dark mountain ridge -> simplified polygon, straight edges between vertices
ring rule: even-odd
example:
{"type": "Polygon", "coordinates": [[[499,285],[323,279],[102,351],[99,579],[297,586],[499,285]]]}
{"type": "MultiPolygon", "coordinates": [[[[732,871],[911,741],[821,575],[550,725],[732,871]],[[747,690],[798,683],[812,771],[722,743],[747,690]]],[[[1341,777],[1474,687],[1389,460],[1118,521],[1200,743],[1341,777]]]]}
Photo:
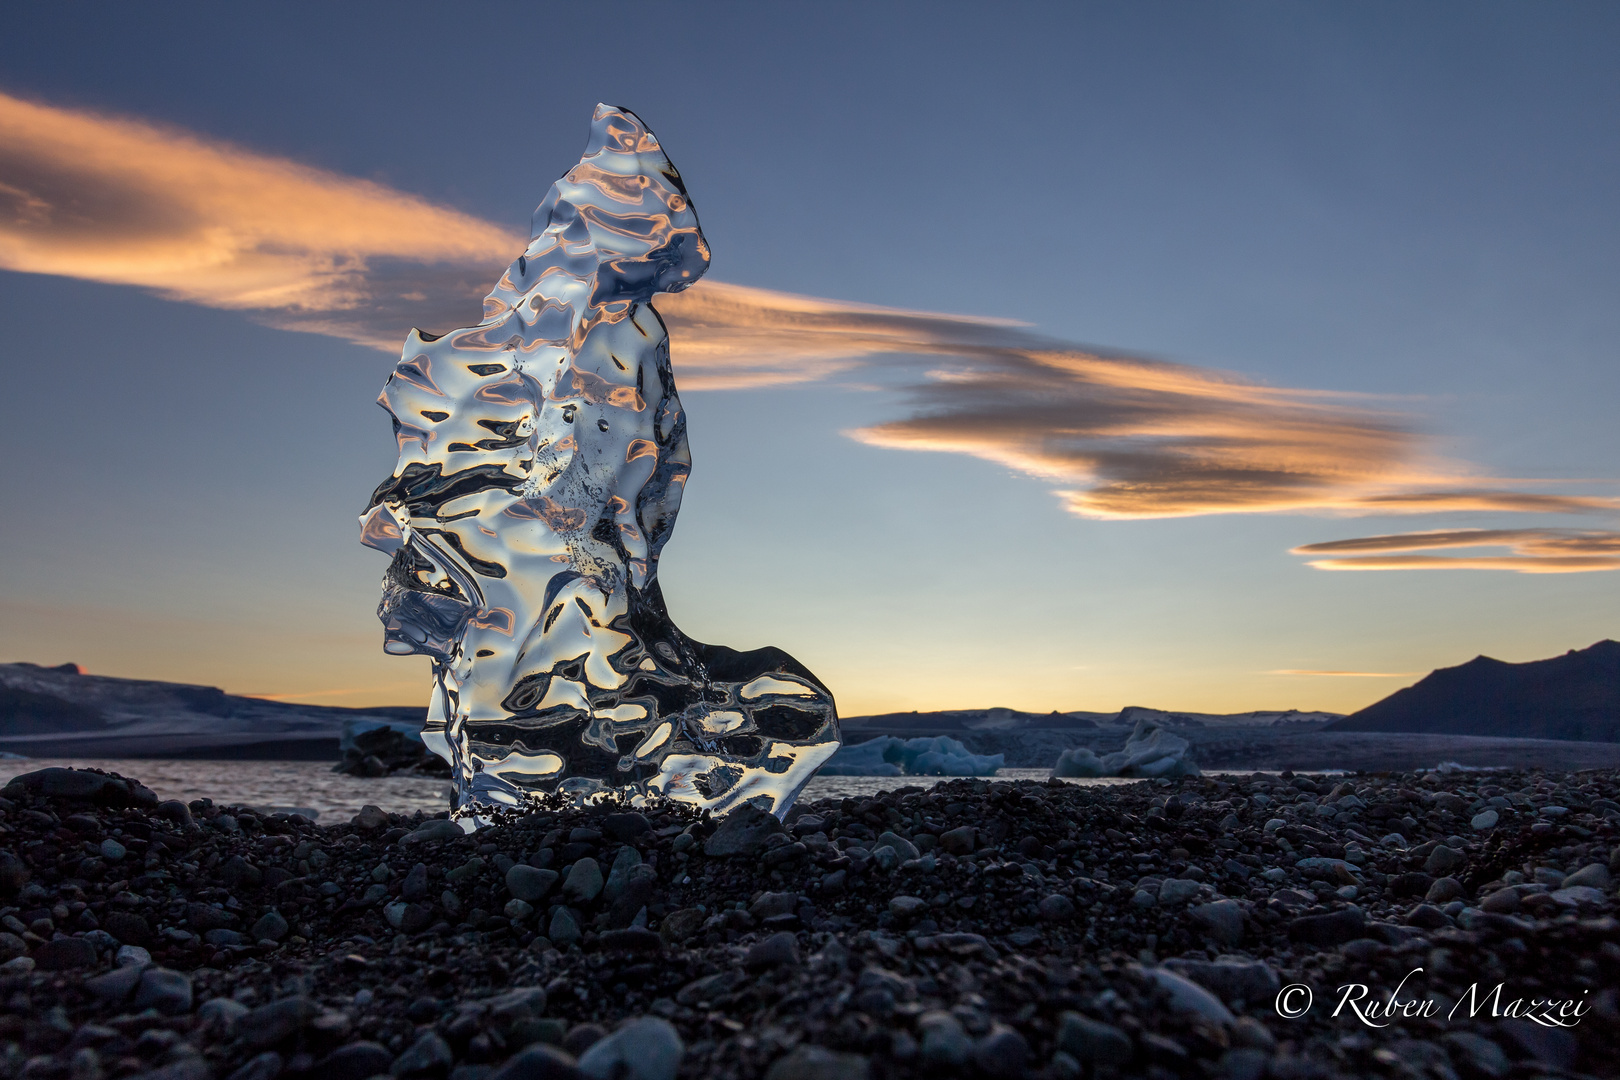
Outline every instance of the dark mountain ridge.
{"type": "Polygon", "coordinates": [[[1620,642],[1603,640],[1586,649],[1543,660],[1514,664],[1481,655],[1462,665],[1434,670],[1422,680],[1328,726],[1327,731],[1392,732],[1531,738],[1599,742],[1620,742],[1620,642]]]}
{"type": "Polygon", "coordinates": [[[0,664],[0,751],[36,756],[192,757],[337,759],[344,721],[359,719],[423,721],[426,705],[356,709],[288,703],[228,694],[214,687],[85,674],[75,663],[51,667],[21,662],[0,664]]]}

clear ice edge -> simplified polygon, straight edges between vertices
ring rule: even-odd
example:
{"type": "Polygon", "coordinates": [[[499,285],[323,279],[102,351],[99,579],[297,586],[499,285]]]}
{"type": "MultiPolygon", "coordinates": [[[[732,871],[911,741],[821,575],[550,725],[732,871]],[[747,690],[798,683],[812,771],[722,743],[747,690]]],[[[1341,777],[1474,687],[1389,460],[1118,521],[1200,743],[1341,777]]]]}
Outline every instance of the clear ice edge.
{"type": "Polygon", "coordinates": [[[692,641],[669,619],[657,580],[658,556],[671,535],[691,460],[664,324],[650,302],[655,293],[682,291],[706,272],[710,252],[680,177],[650,130],[628,110],[597,105],[586,152],[534,211],[532,240],[485,298],[483,322],[436,337],[413,329],[378,401],[390,414],[400,453],[394,473],[377,487],[361,520],[362,543],[391,555],[378,610],[389,654],[430,656],[434,677],[423,740],[453,767],[452,816],[470,830],[502,810],[525,810],[543,795],[587,798],[617,792],[635,803],[662,796],[722,814],[747,803],[783,816],[809,778],[840,746],[834,697],[804,666],[776,647],[743,652],[692,641]]]}

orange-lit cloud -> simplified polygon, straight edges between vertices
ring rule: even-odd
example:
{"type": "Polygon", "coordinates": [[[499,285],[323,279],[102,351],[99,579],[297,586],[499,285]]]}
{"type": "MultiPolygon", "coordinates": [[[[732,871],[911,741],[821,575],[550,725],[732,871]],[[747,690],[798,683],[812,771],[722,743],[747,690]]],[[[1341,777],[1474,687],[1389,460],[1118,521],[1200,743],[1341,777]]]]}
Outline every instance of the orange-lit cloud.
{"type": "Polygon", "coordinates": [[[1620,569],[1620,531],[1540,529],[1467,529],[1430,531],[1365,537],[1305,545],[1294,549],[1293,554],[1327,556],[1310,560],[1310,566],[1328,570],[1488,569],[1533,573],[1569,573],[1620,569]],[[1410,552],[1486,547],[1507,548],[1508,554],[1486,555],[1423,555],[1410,552]]]}
{"type": "Polygon", "coordinates": [[[1228,373],[1154,360],[1075,349],[1037,336],[1017,324],[868,306],[707,282],[658,303],[672,331],[672,352],[685,387],[724,388],[808,381],[867,365],[897,375],[914,408],[912,417],[847,433],[860,441],[880,447],[968,454],[1053,482],[1070,512],[1093,518],[1169,517],[1216,513],[1307,511],[1390,515],[1463,510],[1580,513],[1619,507],[1615,500],[1514,491],[1511,482],[1472,478],[1425,460],[1424,441],[1402,416],[1369,408],[1355,395],[1270,387],[1228,373]]]}
{"type": "Polygon", "coordinates": [[[1017,322],[893,308],[772,291],[705,279],[687,291],[658,298],[656,306],[670,328],[672,359],[679,367],[681,386],[693,389],[729,389],[816,381],[886,356],[934,357],[973,348],[995,348],[1026,337],[1017,322]]]}
{"type": "MultiPolygon", "coordinates": [[[[1617,508],[1617,500],[1519,491],[1520,482],[1482,478],[1431,460],[1409,420],[1352,395],[1272,387],[1219,371],[1080,348],[1045,339],[1009,321],[886,308],[706,281],[657,303],[672,331],[672,353],[683,388],[693,390],[780,386],[819,380],[861,368],[910,399],[910,417],[848,432],[870,446],[967,454],[1049,482],[1071,513],[1092,518],[1155,518],[1219,513],[1308,512],[1377,515],[1470,511],[1577,513],[1617,508]]],[[[480,297],[524,243],[517,233],[403,192],[140,121],[48,106],[0,94],[0,268],[145,287],[177,300],[239,311],[272,326],[321,333],[395,353],[411,325],[438,332],[477,321],[480,297]]],[[[1317,561],[1338,569],[1416,565],[1427,556],[1375,556],[1317,561]]],[[[1585,555],[1532,557],[1545,570],[1554,558],[1591,559],[1585,555]]]]}
{"type": "Polygon", "coordinates": [[[413,321],[474,322],[480,297],[522,240],[508,230],[372,182],[346,177],[135,120],[43,105],[0,94],[0,268],[150,288],[174,299],[255,313],[264,320],[396,350],[413,321]]]}
{"type": "Polygon", "coordinates": [[[1268,387],[1229,373],[1154,360],[1082,350],[1039,337],[1014,323],[853,304],[704,281],[687,292],[660,299],[684,387],[720,389],[810,381],[865,365],[898,377],[913,406],[912,417],[847,433],[870,446],[967,454],[1052,482],[1071,513],[1091,518],[1140,518],[1284,511],[1388,516],[1463,511],[1586,513],[1620,508],[1617,499],[1513,490],[1524,482],[1467,476],[1464,470],[1428,460],[1423,439],[1404,416],[1371,408],[1357,395],[1268,387]]]}

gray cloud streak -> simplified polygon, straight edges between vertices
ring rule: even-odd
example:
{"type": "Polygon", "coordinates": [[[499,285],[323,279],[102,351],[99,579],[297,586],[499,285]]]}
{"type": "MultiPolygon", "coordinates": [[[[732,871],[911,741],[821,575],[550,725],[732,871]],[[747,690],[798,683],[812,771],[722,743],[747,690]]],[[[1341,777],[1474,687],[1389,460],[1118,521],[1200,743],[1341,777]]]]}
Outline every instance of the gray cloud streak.
{"type": "Polygon", "coordinates": [[[1305,545],[1293,549],[1293,554],[1313,556],[1309,565],[1327,570],[1483,569],[1525,573],[1571,573],[1620,569],[1620,531],[1532,528],[1439,530],[1371,536],[1305,545]],[[1476,548],[1506,548],[1508,554],[1426,555],[1413,552],[1476,548]]]}

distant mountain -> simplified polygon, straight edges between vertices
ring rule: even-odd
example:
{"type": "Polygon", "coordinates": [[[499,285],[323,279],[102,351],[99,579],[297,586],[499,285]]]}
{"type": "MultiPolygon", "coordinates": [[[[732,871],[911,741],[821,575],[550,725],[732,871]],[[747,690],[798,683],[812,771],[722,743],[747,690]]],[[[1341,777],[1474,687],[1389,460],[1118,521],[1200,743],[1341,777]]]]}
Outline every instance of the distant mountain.
{"type": "Polygon", "coordinates": [[[29,663],[0,664],[0,750],[32,757],[164,757],[337,759],[344,721],[355,719],[424,721],[425,705],[358,709],[294,704],[230,695],[215,687],[89,675],[73,663],[50,668],[29,663]]]}
{"type": "Polygon", "coordinates": [[[1597,742],[1620,742],[1620,643],[1605,639],[1586,649],[1544,660],[1515,664],[1482,656],[1457,667],[1438,669],[1415,684],[1329,726],[1327,731],[1396,732],[1532,738],[1597,742]]]}

